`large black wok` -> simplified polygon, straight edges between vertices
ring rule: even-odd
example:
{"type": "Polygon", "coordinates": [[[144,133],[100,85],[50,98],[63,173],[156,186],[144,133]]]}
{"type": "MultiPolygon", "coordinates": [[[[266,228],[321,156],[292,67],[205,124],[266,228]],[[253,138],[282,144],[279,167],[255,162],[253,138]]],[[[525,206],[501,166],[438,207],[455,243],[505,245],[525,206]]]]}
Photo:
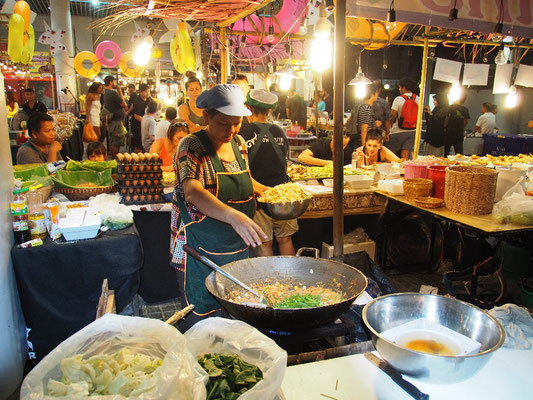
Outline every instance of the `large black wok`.
{"type": "Polygon", "coordinates": [[[308,286],[317,284],[336,290],[341,290],[348,299],[335,304],[321,307],[296,309],[277,309],[260,305],[252,306],[236,303],[228,300],[229,291],[235,290],[245,292],[238,285],[218,273],[213,272],[206,278],[205,283],[208,290],[232,316],[248,323],[257,328],[276,331],[296,331],[329,323],[335,320],[348,309],[353,302],[365,289],[367,285],[367,279],[360,271],[346,264],[325,259],[295,256],[276,256],[272,257],[261,257],[236,261],[225,265],[221,268],[245,284],[262,283],[269,279],[271,284],[275,281],[308,286]],[[340,287],[333,283],[334,278],[340,287]]]}

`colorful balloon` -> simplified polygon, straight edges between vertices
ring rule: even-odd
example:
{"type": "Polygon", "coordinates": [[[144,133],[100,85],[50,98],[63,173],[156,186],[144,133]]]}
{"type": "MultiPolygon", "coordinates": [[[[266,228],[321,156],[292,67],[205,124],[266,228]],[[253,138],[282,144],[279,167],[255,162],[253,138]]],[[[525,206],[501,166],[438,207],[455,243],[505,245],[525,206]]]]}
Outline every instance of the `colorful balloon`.
{"type": "Polygon", "coordinates": [[[118,45],[114,41],[107,40],[98,44],[95,51],[95,55],[103,66],[109,68],[115,68],[119,63],[122,56],[122,51],[118,45]],[[112,58],[105,58],[105,51],[111,51],[113,55],[112,58]]]}
{"type": "Polygon", "coordinates": [[[22,63],[27,65],[28,64],[32,61],[34,53],[35,43],[35,35],[33,26],[30,24],[28,32],[28,40],[24,46],[23,45],[23,49],[21,61],[22,63]]]}
{"type": "Polygon", "coordinates": [[[180,52],[182,55],[186,69],[192,71],[196,69],[196,60],[194,54],[194,52],[188,30],[186,22],[180,22],[178,25],[178,43],[180,52]]]}
{"type": "Polygon", "coordinates": [[[23,45],[24,23],[23,17],[19,14],[13,13],[9,19],[8,34],[8,57],[14,62],[20,62],[22,57],[23,45]]]}
{"type": "Polygon", "coordinates": [[[87,78],[91,78],[95,76],[100,72],[101,68],[101,64],[95,54],[91,52],[87,51],[82,51],[75,56],[74,61],[74,67],[77,73],[81,76],[87,78]],[[91,62],[91,67],[87,69],[82,65],[86,61],[91,62]]]}
{"type": "Polygon", "coordinates": [[[29,36],[30,16],[30,8],[27,2],[22,0],[16,2],[13,13],[22,16],[24,20],[24,30],[23,45],[26,45],[27,40],[29,36]]]}
{"type": "Polygon", "coordinates": [[[173,64],[175,68],[178,72],[182,74],[186,72],[187,70],[185,66],[185,65],[182,54],[180,49],[177,48],[177,45],[178,41],[176,37],[173,37],[170,43],[170,52],[173,64]]]}
{"type": "Polygon", "coordinates": [[[124,52],[119,63],[119,68],[124,75],[128,77],[134,78],[139,77],[143,73],[145,68],[141,66],[136,66],[133,62],[133,56],[134,56],[133,52],[124,52]]]}

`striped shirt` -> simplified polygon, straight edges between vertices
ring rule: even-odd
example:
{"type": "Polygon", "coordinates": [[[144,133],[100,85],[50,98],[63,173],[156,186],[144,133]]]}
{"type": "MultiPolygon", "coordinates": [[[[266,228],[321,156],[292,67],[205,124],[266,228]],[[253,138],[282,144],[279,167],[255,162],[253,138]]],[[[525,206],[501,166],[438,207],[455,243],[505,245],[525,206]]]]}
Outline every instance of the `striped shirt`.
{"type": "Polygon", "coordinates": [[[357,132],[361,135],[361,126],[364,124],[368,124],[368,131],[375,129],[375,121],[374,112],[371,106],[365,103],[362,103],[359,108],[358,112],[357,123],[357,132]]]}
{"type": "MultiPolygon", "coordinates": [[[[215,196],[217,195],[217,176],[207,150],[199,138],[195,135],[189,135],[181,140],[177,151],[174,158],[174,169],[176,177],[176,182],[173,196],[173,200],[171,220],[171,239],[170,248],[173,266],[178,269],[183,269],[185,256],[183,249],[185,242],[185,237],[183,229],[184,224],[180,216],[179,209],[176,204],[178,197],[186,204],[187,211],[192,221],[198,221],[204,216],[195,206],[186,202],[184,190],[182,184],[183,181],[190,178],[198,180],[204,188],[215,196]]],[[[246,147],[243,139],[238,135],[234,137],[237,141],[239,149],[248,170],[248,160],[246,147]]],[[[234,161],[228,162],[221,160],[224,167],[227,172],[238,172],[242,171],[236,158],[234,161]]],[[[200,131],[199,134],[206,134],[205,131],[200,131]]]]}

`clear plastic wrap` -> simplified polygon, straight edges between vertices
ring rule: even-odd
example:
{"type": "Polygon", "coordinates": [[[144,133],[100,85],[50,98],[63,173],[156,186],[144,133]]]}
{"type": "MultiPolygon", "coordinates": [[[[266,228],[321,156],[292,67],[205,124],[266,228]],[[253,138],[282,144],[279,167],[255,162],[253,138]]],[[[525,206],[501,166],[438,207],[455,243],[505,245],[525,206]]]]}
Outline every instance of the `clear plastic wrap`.
{"type": "MultiPolygon", "coordinates": [[[[205,384],[207,377],[195,359],[187,350],[186,341],[183,335],[173,327],[161,321],[153,319],[106,314],[70,337],[52,351],[27,375],[21,387],[21,399],[39,400],[66,399],[74,396],[51,397],[47,393],[47,386],[50,379],[60,380],[62,373],[60,369],[61,360],[81,353],[84,359],[97,355],[111,355],[124,348],[135,354],[143,354],[152,358],[162,359],[162,365],[154,371],[155,383],[153,389],[134,398],[148,400],[162,399],[177,400],[204,400],[206,396],[205,384]]],[[[121,395],[109,395],[105,396],[90,396],[96,400],[122,400],[127,398],[121,395]]],[[[89,397],[76,395],[76,399],[89,397]]]]}
{"type": "Polygon", "coordinates": [[[241,400],[273,400],[280,389],[284,377],[287,359],[287,353],[272,340],[253,327],[241,321],[214,317],[200,321],[186,332],[187,346],[190,352],[197,358],[206,353],[235,353],[245,361],[255,365],[261,369],[264,378],[251,389],[238,398],[241,400]]]}
{"type": "Polygon", "coordinates": [[[525,178],[522,178],[504,194],[502,200],[495,204],[492,214],[496,221],[503,224],[507,223],[511,223],[519,225],[533,225],[533,197],[526,195],[524,188],[525,178]]]}

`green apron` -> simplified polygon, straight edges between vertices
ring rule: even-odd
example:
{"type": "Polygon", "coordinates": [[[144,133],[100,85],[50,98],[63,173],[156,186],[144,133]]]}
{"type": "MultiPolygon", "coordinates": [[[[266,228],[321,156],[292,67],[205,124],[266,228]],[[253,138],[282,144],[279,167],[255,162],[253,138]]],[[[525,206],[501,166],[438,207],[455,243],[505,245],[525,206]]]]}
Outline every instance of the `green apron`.
{"type": "MultiPolygon", "coordinates": [[[[187,244],[194,248],[220,266],[231,262],[249,257],[248,247],[234,230],[231,225],[207,216],[196,222],[192,221],[187,211],[185,202],[178,195],[177,204],[182,220],[185,225],[184,232],[187,244]]],[[[200,139],[207,150],[217,176],[217,198],[225,204],[253,219],[256,208],[251,177],[244,160],[239,150],[235,138],[231,142],[234,153],[242,171],[235,173],[227,172],[205,132],[205,131],[193,133],[200,139]]],[[[217,301],[207,290],[205,286],[205,279],[213,270],[186,253],[185,266],[185,294],[187,305],[195,304],[194,313],[201,316],[209,314],[219,309],[220,305],[217,301]]]]}

